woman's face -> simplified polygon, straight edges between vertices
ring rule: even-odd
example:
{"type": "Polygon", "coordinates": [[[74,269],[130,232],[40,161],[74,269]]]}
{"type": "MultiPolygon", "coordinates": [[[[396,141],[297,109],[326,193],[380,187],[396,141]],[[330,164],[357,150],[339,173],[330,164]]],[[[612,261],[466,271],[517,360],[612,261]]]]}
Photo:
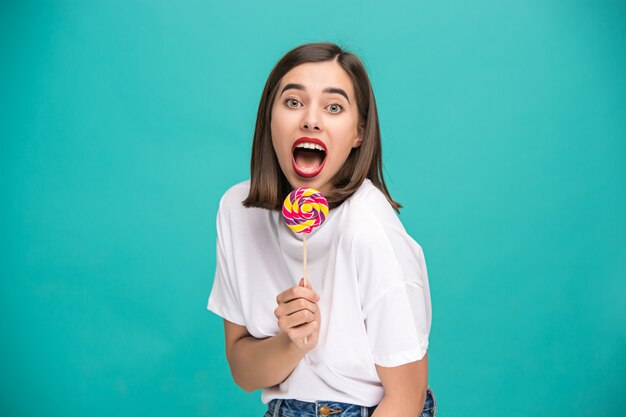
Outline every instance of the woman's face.
{"type": "Polygon", "coordinates": [[[271,133],[273,146],[283,173],[294,188],[303,187],[315,188],[325,194],[330,192],[332,188],[331,180],[344,164],[352,148],[360,146],[363,134],[363,128],[359,126],[358,110],[351,78],[336,61],[314,63],[305,63],[294,68],[284,75],[279,84],[271,112],[271,133]]]}

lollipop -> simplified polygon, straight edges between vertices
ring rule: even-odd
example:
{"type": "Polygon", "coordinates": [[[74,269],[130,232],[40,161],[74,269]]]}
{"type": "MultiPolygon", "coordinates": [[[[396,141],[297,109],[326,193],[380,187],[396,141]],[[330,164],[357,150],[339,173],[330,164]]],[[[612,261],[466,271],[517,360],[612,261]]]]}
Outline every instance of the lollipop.
{"type": "Polygon", "coordinates": [[[328,215],[328,203],[324,196],[318,191],[312,188],[307,188],[301,187],[291,192],[284,201],[282,212],[286,223],[290,229],[297,233],[305,233],[305,235],[323,223],[328,215]]]}
{"type": "MultiPolygon", "coordinates": [[[[307,261],[306,238],[307,234],[311,233],[314,228],[320,226],[326,219],[329,213],[328,203],[324,196],[317,189],[301,187],[292,191],[285,199],[282,209],[282,213],[286,224],[293,231],[297,233],[304,233],[303,240],[304,249],[303,258],[304,280],[306,286],[307,280],[306,266],[307,261]]],[[[307,345],[308,337],[304,341],[307,345]]]]}

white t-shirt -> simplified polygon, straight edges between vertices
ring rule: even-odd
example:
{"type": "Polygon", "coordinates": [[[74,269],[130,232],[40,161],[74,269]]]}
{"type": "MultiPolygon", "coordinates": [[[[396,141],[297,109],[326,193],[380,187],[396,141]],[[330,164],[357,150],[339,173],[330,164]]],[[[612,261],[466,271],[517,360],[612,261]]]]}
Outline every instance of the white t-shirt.
{"type": "MultiPolygon", "coordinates": [[[[388,367],[401,365],[422,359],[427,351],[431,320],[431,301],[425,260],[421,246],[410,237],[384,194],[367,178],[356,192],[338,207],[331,210],[325,222],[307,236],[307,276],[314,291],[320,295],[320,332],[317,346],[308,352],[287,379],[278,385],[263,389],[261,402],[266,403],[275,398],[291,398],[303,401],[335,401],[367,406],[377,405],[382,399],[384,392],[374,364],[388,367]]],[[[232,186],[221,199],[217,217],[217,253],[215,277],[207,308],[227,320],[246,327],[254,338],[268,338],[281,332],[274,314],[277,295],[298,283],[303,274],[303,235],[292,232],[283,221],[281,211],[244,207],[241,202],[248,196],[250,180],[232,186]]]]}

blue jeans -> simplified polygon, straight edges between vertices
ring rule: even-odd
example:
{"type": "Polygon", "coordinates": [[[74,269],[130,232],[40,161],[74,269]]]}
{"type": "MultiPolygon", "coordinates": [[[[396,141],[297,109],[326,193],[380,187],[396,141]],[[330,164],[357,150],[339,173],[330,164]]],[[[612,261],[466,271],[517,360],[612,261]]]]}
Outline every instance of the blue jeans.
{"type": "MultiPolygon", "coordinates": [[[[337,417],[368,417],[372,415],[377,406],[368,407],[346,403],[327,401],[306,402],[293,399],[274,399],[269,402],[267,411],[263,417],[324,417],[328,416],[337,417]]],[[[418,417],[435,417],[437,406],[433,391],[428,387],[424,408],[418,417]]]]}

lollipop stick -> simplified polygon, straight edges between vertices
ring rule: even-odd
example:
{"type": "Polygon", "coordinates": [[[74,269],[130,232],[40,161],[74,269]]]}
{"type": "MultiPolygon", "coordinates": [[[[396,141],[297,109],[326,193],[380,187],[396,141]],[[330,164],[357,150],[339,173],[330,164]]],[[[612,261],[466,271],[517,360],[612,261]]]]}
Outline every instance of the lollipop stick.
{"type": "MultiPolygon", "coordinates": [[[[304,274],[303,275],[305,288],[307,285],[307,271],[306,273],[307,267],[306,269],[307,261],[307,248],[306,239],[307,235],[308,234],[304,233],[303,240],[303,246],[304,250],[303,259],[304,274]]],[[[308,335],[304,340],[304,344],[307,345],[308,343],[308,335]]]]}
{"type": "Polygon", "coordinates": [[[305,233],[303,238],[304,248],[303,263],[304,269],[304,273],[303,273],[305,285],[306,287],[307,281],[307,245],[306,240],[307,234],[305,233]]]}

